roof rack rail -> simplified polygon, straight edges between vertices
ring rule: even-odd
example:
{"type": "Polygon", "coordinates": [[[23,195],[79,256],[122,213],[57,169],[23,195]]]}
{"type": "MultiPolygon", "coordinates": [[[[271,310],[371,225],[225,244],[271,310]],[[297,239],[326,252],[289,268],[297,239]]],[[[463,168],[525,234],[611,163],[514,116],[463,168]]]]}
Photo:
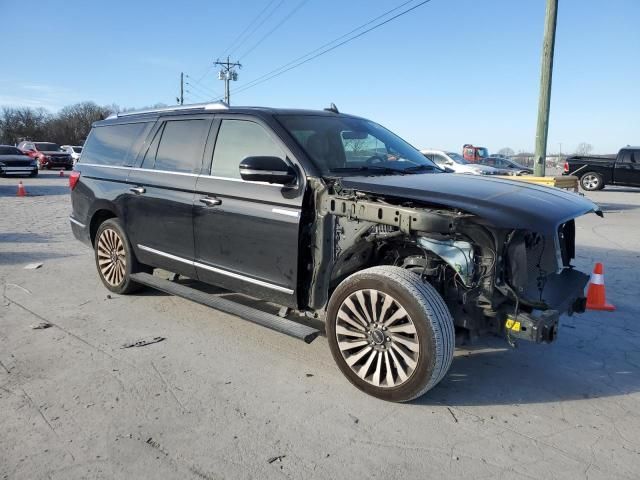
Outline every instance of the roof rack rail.
{"type": "Polygon", "coordinates": [[[229,109],[229,105],[222,101],[218,101],[220,102],[193,104],[172,106],[146,109],[114,113],[107,117],[107,119],[111,119],[134,115],[165,112],[177,111],[200,110],[225,110],[229,109]]]}

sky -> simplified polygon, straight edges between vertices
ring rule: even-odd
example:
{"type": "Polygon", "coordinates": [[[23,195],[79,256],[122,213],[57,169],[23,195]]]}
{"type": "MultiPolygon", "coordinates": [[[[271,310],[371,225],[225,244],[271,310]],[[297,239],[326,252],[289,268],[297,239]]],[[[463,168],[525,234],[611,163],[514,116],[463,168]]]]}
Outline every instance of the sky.
{"type": "MultiPolygon", "coordinates": [[[[223,84],[211,62],[228,53],[243,64],[238,81],[231,84],[231,104],[321,109],[334,102],[342,112],[363,116],[383,124],[419,148],[438,148],[460,152],[463,143],[487,146],[492,153],[506,146],[516,151],[533,151],[535,141],[545,0],[434,0],[347,44],[286,73],[234,95],[234,90],[346,33],[407,0],[211,0],[170,2],[165,0],[56,1],[0,0],[2,35],[0,43],[0,105],[43,107],[54,112],[65,105],[90,100],[99,104],[138,107],[160,103],[173,104],[179,92],[180,71],[187,75],[185,103],[199,103],[223,94],[223,84]],[[260,43],[259,40],[296,8],[295,12],[260,43]],[[247,30],[253,20],[266,8],[266,13],[247,30]]],[[[548,151],[570,153],[583,141],[593,145],[593,153],[611,153],[628,144],[640,144],[640,0],[559,0],[548,151]]],[[[404,9],[420,2],[413,0],[404,9]]]]}

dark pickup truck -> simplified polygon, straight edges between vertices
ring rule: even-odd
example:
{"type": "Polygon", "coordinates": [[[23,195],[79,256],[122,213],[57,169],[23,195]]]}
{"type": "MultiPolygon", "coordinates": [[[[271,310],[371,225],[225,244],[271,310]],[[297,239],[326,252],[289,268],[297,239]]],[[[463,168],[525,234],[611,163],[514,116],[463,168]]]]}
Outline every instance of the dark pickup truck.
{"type": "Polygon", "coordinates": [[[621,148],[615,158],[591,156],[570,156],[565,163],[563,175],[573,175],[579,177],[582,188],[588,191],[601,190],[607,185],[619,185],[640,187],[640,147],[628,147],[621,148]]]}

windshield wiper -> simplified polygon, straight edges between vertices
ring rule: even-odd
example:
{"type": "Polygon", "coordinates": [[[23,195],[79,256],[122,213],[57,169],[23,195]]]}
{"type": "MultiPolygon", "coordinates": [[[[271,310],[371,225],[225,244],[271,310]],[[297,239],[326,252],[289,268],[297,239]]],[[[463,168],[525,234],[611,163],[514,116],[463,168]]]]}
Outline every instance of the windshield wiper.
{"type": "Polygon", "coordinates": [[[401,171],[408,172],[431,171],[436,170],[436,167],[435,167],[431,165],[424,164],[422,165],[415,165],[404,169],[401,171]]]}
{"type": "Polygon", "coordinates": [[[335,173],[342,172],[373,172],[384,173],[403,174],[404,170],[380,166],[373,165],[369,166],[349,167],[337,167],[329,169],[329,172],[335,173]]]}

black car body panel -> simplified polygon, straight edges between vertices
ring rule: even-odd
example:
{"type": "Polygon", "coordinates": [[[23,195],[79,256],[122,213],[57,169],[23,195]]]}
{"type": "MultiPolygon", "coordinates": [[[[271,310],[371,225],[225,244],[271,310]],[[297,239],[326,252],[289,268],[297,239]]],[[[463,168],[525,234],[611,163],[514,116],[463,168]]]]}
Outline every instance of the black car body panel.
{"type": "MultiPolygon", "coordinates": [[[[71,224],[75,236],[90,245],[101,222],[110,217],[119,218],[137,259],[145,265],[163,268],[207,283],[297,309],[321,317],[332,292],[348,275],[373,265],[398,265],[421,274],[433,283],[451,308],[456,327],[476,331],[502,332],[505,316],[518,308],[530,314],[534,309],[574,311],[588,277],[573,269],[570,262],[575,256],[575,217],[600,210],[592,202],[571,192],[483,176],[445,175],[406,143],[403,147],[412,150],[402,159],[386,146],[386,152],[395,160],[386,162],[377,149],[373,164],[353,162],[342,173],[329,174],[316,158],[332,157],[336,141],[350,139],[337,127],[333,145],[318,141],[318,131],[307,136],[293,130],[284,115],[322,117],[324,123],[335,116],[341,127],[364,119],[334,112],[239,107],[210,109],[206,106],[123,114],[95,123],[75,168],[80,176],[72,192],[71,224]],[[287,184],[243,178],[239,168],[241,161],[260,157],[279,160],[288,171],[295,172],[295,182],[287,184]],[[398,172],[398,166],[411,165],[412,154],[421,157],[414,171],[398,172]],[[460,266],[457,249],[464,248],[466,268],[460,266]],[[368,167],[355,175],[353,164],[368,167]],[[539,285],[546,283],[554,288],[543,292],[539,285]]],[[[370,131],[385,135],[383,126],[370,131]]]]}
{"type": "Polygon", "coordinates": [[[342,179],[342,186],[346,188],[393,197],[460,209],[486,219],[497,227],[527,229],[547,233],[554,233],[560,224],[570,219],[591,212],[600,212],[599,207],[588,199],[563,190],[503,179],[440,174],[436,175],[424,174],[420,175],[384,177],[352,177],[342,179]]]}
{"type": "Polygon", "coordinates": [[[616,156],[572,156],[567,158],[565,170],[562,175],[574,175],[580,178],[588,173],[593,172],[600,175],[605,185],[619,185],[640,187],[640,147],[625,147],[620,150],[616,156]]]}

